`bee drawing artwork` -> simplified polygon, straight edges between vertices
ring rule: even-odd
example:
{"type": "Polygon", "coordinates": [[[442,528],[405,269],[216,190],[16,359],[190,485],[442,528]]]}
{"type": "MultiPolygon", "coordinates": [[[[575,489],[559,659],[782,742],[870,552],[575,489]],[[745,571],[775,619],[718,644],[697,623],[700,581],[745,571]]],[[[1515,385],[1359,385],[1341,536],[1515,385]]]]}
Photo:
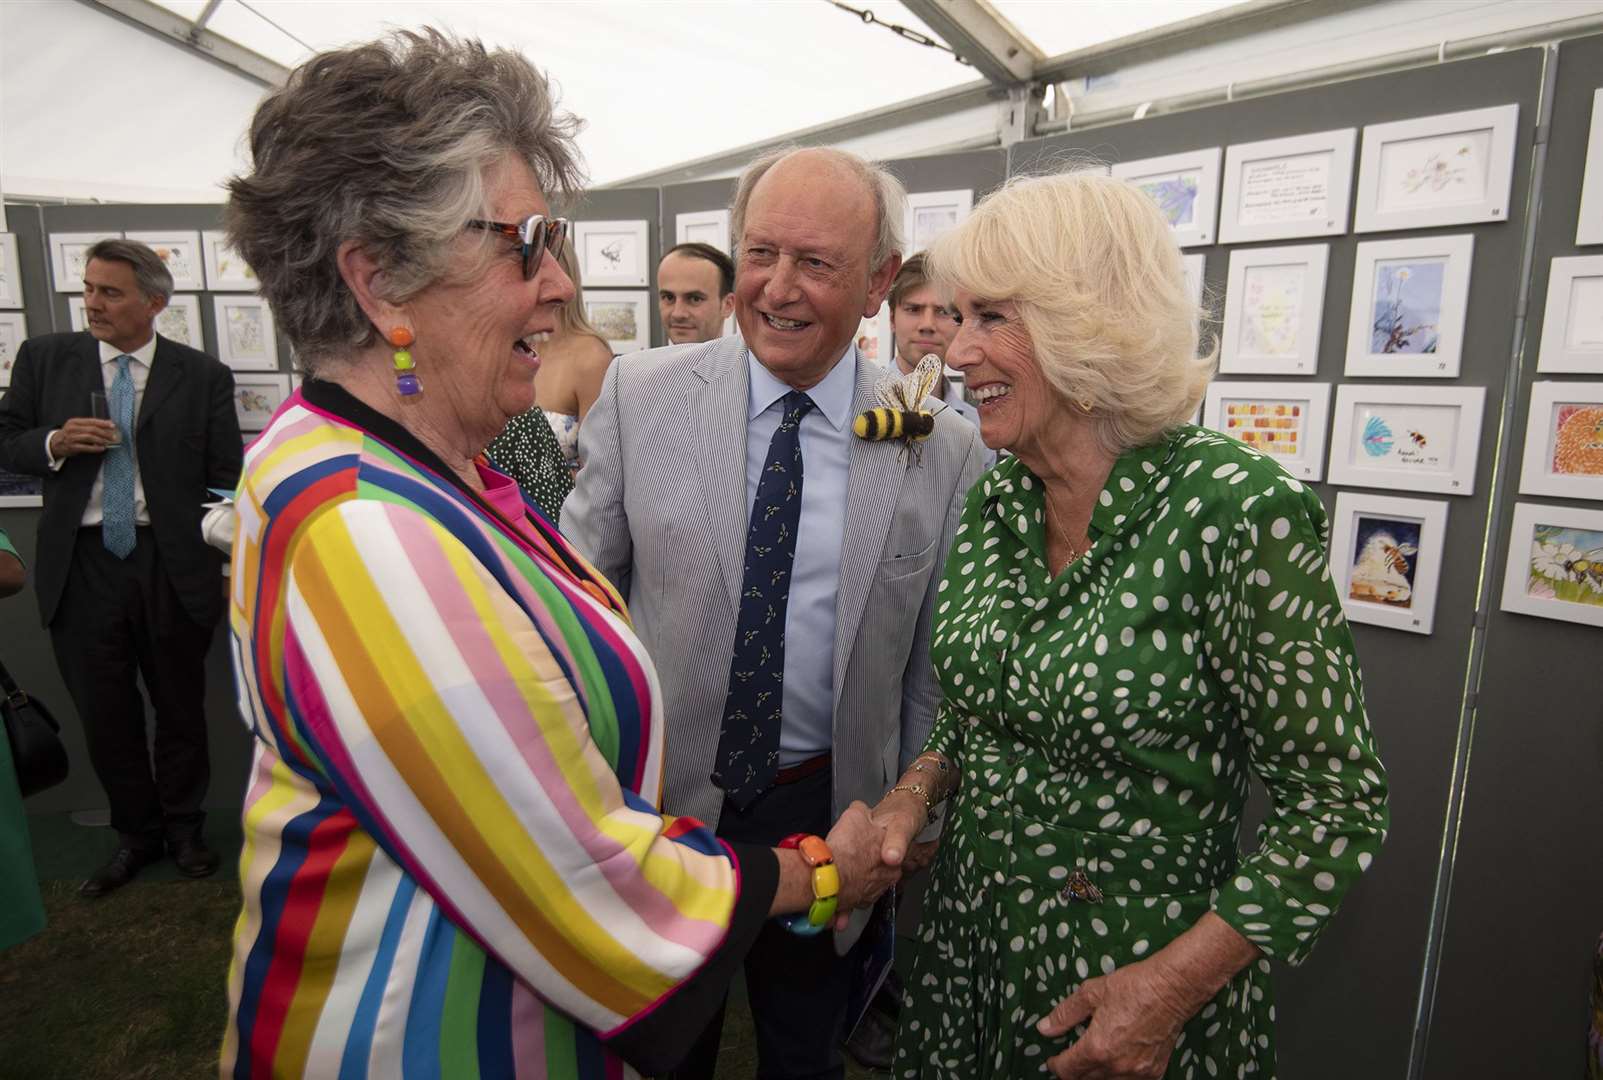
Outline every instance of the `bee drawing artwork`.
{"type": "Polygon", "coordinates": [[[924,401],[932,396],[941,379],[944,369],[941,359],[934,354],[926,354],[911,374],[904,376],[894,372],[883,377],[876,386],[876,395],[879,405],[859,414],[854,421],[853,430],[858,437],[870,441],[902,440],[905,448],[917,456],[917,445],[933,433],[936,415],[945,408],[930,411],[923,408],[924,401]]]}
{"type": "Polygon", "coordinates": [[[1355,552],[1349,578],[1348,593],[1349,599],[1407,609],[1412,603],[1416,570],[1415,561],[1420,549],[1420,526],[1418,522],[1363,516],[1357,522],[1355,552]]]}

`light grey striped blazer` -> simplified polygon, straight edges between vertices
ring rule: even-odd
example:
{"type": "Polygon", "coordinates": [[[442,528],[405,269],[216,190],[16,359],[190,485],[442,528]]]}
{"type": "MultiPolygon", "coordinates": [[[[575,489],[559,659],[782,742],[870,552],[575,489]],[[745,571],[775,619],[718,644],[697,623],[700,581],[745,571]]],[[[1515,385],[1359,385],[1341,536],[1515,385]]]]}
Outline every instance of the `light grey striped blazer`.
{"type": "MultiPolygon", "coordinates": [[[[666,810],[717,826],[723,795],[711,782],[737,622],[748,513],[745,464],[749,373],[744,340],[731,336],[704,343],[654,349],[615,360],[580,432],[581,471],[560,519],[564,533],[626,595],[633,622],[654,660],[666,705],[666,810]]],[[[973,426],[954,415],[939,415],[919,466],[896,444],[852,439],[835,642],[787,642],[787,647],[834,649],[834,804],[837,817],[853,799],[874,804],[919,750],[928,735],[940,696],[928,654],[935,592],[966,493],[980,473],[984,449],[973,426]]],[[[884,369],[859,362],[854,412],[874,406],[873,385],[884,369]]]]}

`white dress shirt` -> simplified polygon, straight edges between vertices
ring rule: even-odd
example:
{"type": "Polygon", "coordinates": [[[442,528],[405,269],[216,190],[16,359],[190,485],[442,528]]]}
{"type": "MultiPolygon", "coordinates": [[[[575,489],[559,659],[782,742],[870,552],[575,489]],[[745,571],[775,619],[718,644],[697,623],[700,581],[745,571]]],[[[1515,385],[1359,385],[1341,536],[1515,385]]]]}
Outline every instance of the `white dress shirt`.
{"type": "MultiPolygon", "coordinates": [[[[135,390],[133,415],[136,427],[155,354],[157,341],[154,334],[145,344],[126,354],[133,358],[128,368],[135,390]]],[[[96,474],[81,523],[85,527],[99,527],[103,519],[103,464],[96,474]]],[[[99,341],[103,385],[109,399],[111,386],[117,375],[116,358],[125,354],[110,343],[99,341]]],[[[135,451],[132,455],[134,470],[134,512],[136,526],[148,526],[150,522],[137,455],[135,451]]],[[[50,441],[58,428],[47,434],[46,451],[49,468],[54,471],[61,469],[65,459],[56,459],[50,452],[50,441]]],[[[89,401],[84,401],[84,415],[89,416],[89,401]]],[[[126,435],[132,452],[132,431],[126,435]]]]}

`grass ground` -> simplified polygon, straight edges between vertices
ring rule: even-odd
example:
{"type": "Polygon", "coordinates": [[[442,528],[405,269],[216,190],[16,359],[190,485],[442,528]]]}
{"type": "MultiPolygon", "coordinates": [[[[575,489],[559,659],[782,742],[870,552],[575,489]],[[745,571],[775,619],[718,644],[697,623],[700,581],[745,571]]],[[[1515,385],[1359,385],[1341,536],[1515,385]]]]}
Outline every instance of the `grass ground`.
{"type": "MultiPolygon", "coordinates": [[[[147,868],[136,881],[97,902],[79,899],[76,886],[113,848],[110,830],[73,825],[65,816],[29,819],[48,919],[47,929],[32,939],[0,954],[0,1080],[197,1080],[216,1076],[218,1053],[227,1013],[226,982],[232,931],[241,901],[234,867],[240,838],[233,822],[211,820],[208,841],[224,856],[223,868],[215,878],[198,881],[180,879],[168,862],[147,868]]],[[[719,1062],[718,1080],[752,1077],[756,1069],[750,1016],[738,986],[732,995],[719,1062]]],[[[860,1080],[880,1075],[857,1067],[848,1057],[847,1077],[860,1080]]]]}

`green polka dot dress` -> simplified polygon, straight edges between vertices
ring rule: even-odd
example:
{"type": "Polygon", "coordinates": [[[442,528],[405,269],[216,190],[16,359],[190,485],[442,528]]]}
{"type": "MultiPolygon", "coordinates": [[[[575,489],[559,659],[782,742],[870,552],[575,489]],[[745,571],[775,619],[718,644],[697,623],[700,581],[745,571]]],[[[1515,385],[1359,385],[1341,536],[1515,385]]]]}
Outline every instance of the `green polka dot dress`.
{"type": "MultiPolygon", "coordinates": [[[[1085,980],[1150,956],[1212,909],[1270,956],[1298,964],[1383,840],[1387,822],[1385,774],[1368,728],[1352,638],[1326,565],[1326,517],[1316,495],[1267,459],[1231,439],[1188,425],[1119,458],[1092,514],[1092,550],[1053,579],[1045,563],[1042,486],[1017,458],[1006,458],[971,490],[940,588],[931,649],[945,697],[928,746],[951,757],[963,769],[934,871],[895,1064],[900,1078],[1034,1077],[1069,1041],[1040,1037],[1034,1024],[1085,980]],[[1274,808],[1246,856],[1237,855],[1242,812],[1254,773],[1271,792],[1274,808]]],[[[1274,1011],[1267,959],[1245,969],[1186,1026],[1166,1073],[1170,1079],[1274,1076],[1274,1011]]]]}
{"type": "Polygon", "coordinates": [[[535,408],[512,419],[504,430],[489,446],[487,452],[492,462],[516,481],[528,496],[535,501],[549,521],[557,524],[562,504],[574,486],[573,474],[565,463],[554,432],[541,409],[535,408]]]}

